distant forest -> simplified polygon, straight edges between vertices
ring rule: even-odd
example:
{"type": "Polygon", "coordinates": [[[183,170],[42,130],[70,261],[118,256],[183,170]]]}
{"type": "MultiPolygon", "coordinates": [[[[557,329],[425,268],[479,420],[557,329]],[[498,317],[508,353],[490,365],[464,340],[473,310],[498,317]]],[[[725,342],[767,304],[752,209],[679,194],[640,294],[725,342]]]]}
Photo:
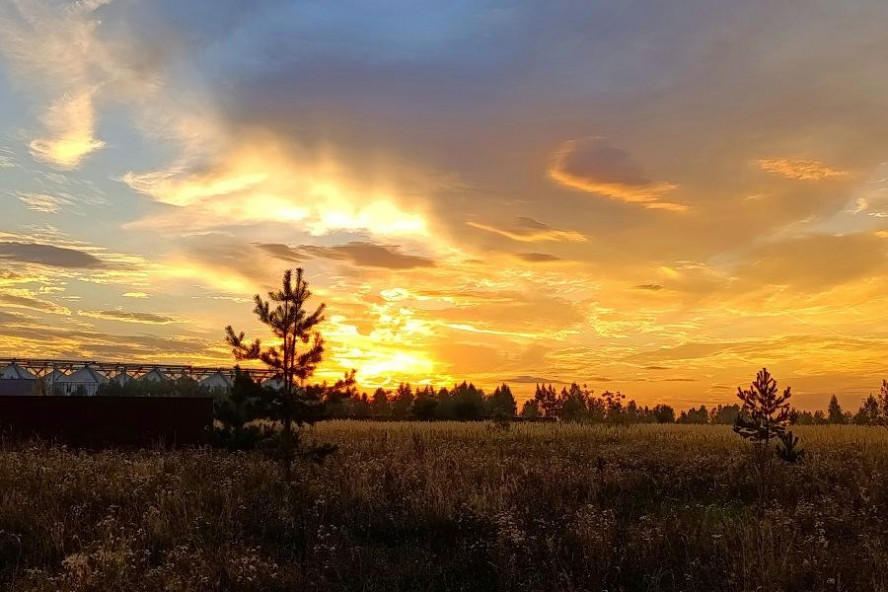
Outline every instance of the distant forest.
{"type": "MultiPolygon", "coordinates": [[[[641,406],[621,393],[608,391],[598,394],[584,385],[573,383],[559,389],[551,384],[538,384],[532,397],[519,406],[509,386],[503,383],[490,393],[465,381],[450,388],[437,388],[427,385],[415,388],[404,382],[395,390],[377,389],[371,394],[358,392],[353,373],[334,384],[314,384],[306,388],[305,399],[315,404],[317,419],[360,419],[406,421],[472,421],[506,419],[533,421],[562,421],[611,424],[657,423],[708,424],[733,424],[740,411],[740,404],[695,407],[677,412],[671,405],[641,406]]],[[[857,412],[845,411],[833,395],[826,410],[810,411],[790,410],[790,423],[800,425],[846,424],[869,425],[888,425],[888,382],[883,382],[880,394],[868,396],[857,412]]],[[[208,393],[190,379],[163,382],[131,382],[124,385],[109,383],[101,386],[97,394],[116,396],[194,396],[208,393]]],[[[218,407],[256,406],[262,398],[263,388],[252,380],[245,371],[237,374],[233,389],[212,391],[218,407]]]]}
{"type": "MultiPolygon", "coordinates": [[[[740,404],[720,405],[709,408],[703,405],[678,412],[670,405],[641,406],[620,392],[605,391],[599,394],[583,385],[573,383],[559,389],[552,385],[536,385],[533,397],[525,401],[520,409],[508,384],[502,384],[489,394],[469,383],[464,382],[450,389],[427,386],[414,390],[410,384],[401,384],[394,392],[378,388],[371,396],[347,389],[320,389],[315,395],[322,395],[327,417],[344,419],[437,420],[471,421],[504,418],[516,418],[529,421],[552,420],[593,423],[627,424],[640,423],[733,424],[741,410],[740,404]]],[[[888,419],[888,389],[884,388],[880,398],[870,395],[856,413],[842,410],[836,396],[832,396],[827,411],[790,411],[790,423],[801,425],[840,424],[881,425],[888,419]]]]}

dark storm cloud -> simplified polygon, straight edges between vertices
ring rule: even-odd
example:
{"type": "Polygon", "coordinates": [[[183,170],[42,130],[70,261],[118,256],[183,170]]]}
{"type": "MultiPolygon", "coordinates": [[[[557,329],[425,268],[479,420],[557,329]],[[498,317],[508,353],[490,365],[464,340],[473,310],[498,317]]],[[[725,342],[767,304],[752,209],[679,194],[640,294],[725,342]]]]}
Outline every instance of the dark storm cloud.
{"type": "Polygon", "coordinates": [[[261,243],[256,245],[265,252],[281,260],[298,263],[304,260],[304,257],[298,254],[297,250],[281,243],[261,243]]]}
{"type": "Polygon", "coordinates": [[[434,261],[425,257],[403,254],[398,246],[388,246],[365,242],[355,241],[343,245],[327,246],[304,245],[297,247],[290,247],[280,244],[259,244],[260,248],[282,260],[298,262],[307,257],[314,257],[342,261],[347,261],[357,266],[398,270],[436,266],[434,261]]]}
{"type": "Polygon", "coordinates": [[[104,267],[104,263],[92,254],[74,249],[36,243],[14,242],[0,242],[0,259],[23,263],[27,263],[66,268],[81,268],[94,269],[104,267]]]}
{"type": "Polygon", "coordinates": [[[598,183],[623,185],[629,187],[642,187],[650,184],[651,180],[647,178],[633,161],[628,152],[610,145],[604,138],[593,137],[576,141],[561,163],[561,170],[565,173],[574,177],[598,183]]]}

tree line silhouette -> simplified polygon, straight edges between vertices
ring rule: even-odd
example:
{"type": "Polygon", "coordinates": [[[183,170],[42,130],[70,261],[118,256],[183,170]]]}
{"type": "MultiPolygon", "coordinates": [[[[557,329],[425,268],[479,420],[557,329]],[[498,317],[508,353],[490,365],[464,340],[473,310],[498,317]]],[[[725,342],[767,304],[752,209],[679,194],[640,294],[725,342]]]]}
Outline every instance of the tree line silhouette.
{"type": "MultiPolygon", "coordinates": [[[[481,421],[486,420],[553,421],[610,424],[669,423],[734,425],[742,410],[739,404],[694,407],[678,412],[668,404],[640,405],[620,392],[605,391],[599,394],[584,385],[572,383],[559,389],[554,384],[537,384],[533,396],[519,406],[510,386],[504,382],[489,393],[466,380],[450,388],[402,383],[395,389],[378,388],[371,393],[358,391],[354,370],[337,382],[307,385],[300,398],[305,406],[304,414],[311,420],[338,419],[406,421],[481,421]]],[[[237,370],[232,390],[215,392],[217,416],[221,421],[243,425],[253,420],[271,417],[270,407],[275,397],[270,389],[255,383],[246,371],[237,370]]],[[[856,414],[844,411],[834,395],[826,411],[805,411],[789,408],[787,414],[788,424],[795,425],[854,424],[859,425],[888,425],[888,381],[884,381],[880,393],[868,396],[856,414]]]]}

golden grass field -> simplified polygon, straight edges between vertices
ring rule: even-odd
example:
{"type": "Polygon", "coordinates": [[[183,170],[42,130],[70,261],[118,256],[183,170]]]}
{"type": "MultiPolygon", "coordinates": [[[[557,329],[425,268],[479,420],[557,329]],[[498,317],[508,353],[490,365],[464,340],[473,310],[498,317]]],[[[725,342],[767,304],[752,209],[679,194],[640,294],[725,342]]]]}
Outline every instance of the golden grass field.
{"type": "Polygon", "coordinates": [[[831,426],[796,428],[808,455],[794,466],[775,459],[764,475],[749,445],[724,426],[646,425],[615,427],[551,424],[516,424],[506,431],[487,423],[435,423],[325,422],[308,430],[314,440],[338,444],[340,450],[319,466],[307,462],[296,465],[290,485],[284,484],[279,466],[259,453],[230,453],[214,450],[78,452],[42,444],[5,444],[0,451],[0,587],[11,590],[888,590],[888,428],[831,426]]]}

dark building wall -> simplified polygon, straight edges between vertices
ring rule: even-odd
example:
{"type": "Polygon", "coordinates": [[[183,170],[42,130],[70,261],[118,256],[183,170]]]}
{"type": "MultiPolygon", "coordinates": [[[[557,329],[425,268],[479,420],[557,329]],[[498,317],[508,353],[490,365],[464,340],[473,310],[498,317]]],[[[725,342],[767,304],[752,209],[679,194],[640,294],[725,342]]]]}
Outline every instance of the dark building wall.
{"type": "Polygon", "coordinates": [[[174,446],[199,444],[204,442],[213,420],[213,403],[210,397],[155,398],[143,397],[126,397],[0,396],[0,433],[15,438],[27,438],[36,436],[77,446],[146,446],[155,445],[174,446]]]}

